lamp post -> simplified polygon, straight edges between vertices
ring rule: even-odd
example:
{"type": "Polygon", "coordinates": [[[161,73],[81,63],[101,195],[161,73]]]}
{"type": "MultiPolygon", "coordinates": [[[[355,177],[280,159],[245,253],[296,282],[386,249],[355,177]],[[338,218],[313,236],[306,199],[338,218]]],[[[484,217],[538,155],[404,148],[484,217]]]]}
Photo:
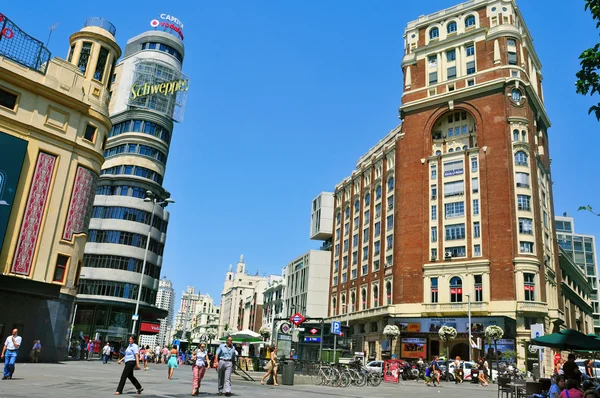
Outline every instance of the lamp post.
{"type": "Polygon", "coordinates": [[[471,301],[470,294],[466,293],[468,309],[468,331],[469,339],[468,343],[469,347],[469,361],[472,361],[472,338],[471,317],[471,301]]]}
{"type": "Polygon", "coordinates": [[[135,312],[132,317],[133,323],[131,334],[135,334],[138,318],[139,320],[139,308],[144,277],[148,254],[151,235],[153,225],[153,221],[156,205],[160,206],[164,205],[165,207],[170,203],[174,203],[174,200],[168,198],[162,201],[158,200],[153,192],[148,190],[146,193],[146,197],[143,202],[152,202],[152,209],[148,232],[147,240],[146,245],[144,256],[143,264],[140,276],[140,281],[137,293],[135,312]]]}

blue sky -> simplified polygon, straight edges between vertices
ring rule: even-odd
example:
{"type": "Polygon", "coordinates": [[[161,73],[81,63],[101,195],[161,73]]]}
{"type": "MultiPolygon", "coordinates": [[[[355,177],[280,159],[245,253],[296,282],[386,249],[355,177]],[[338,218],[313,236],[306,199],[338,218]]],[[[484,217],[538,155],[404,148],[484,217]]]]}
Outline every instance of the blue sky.
{"type": "MultiPolygon", "coordinates": [[[[310,202],[320,191],[329,191],[353,170],[357,159],[397,124],[402,87],[403,30],[409,20],[459,3],[454,0],[433,0],[425,2],[385,0],[375,1],[341,0],[292,2],[286,1],[178,1],[168,5],[163,1],[126,2],[120,1],[87,2],[61,1],[61,7],[53,7],[48,1],[30,0],[25,8],[20,2],[4,2],[0,10],[30,34],[45,42],[50,26],[60,21],[49,46],[54,56],[66,57],[69,35],[80,29],[88,16],[104,17],[117,26],[117,42],[124,48],[127,39],[151,28],[149,22],[161,13],[173,14],[184,23],[186,53],[183,71],[191,77],[185,120],[175,128],[164,185],[177,203],[169,208],[172,213],[162,273],[174,282],[178,297],[188,284],[218,299],[227,267],[244,253],[249,273],[279,273],[285,264],[320,243],[309,241],[310,202]]],[[[600,40],[589,13],[583,12],[584,0],[518,1],[543,66],[546,107],[553,125],[549,131],[556,215],[566,212],[576,217],[577,232],[600,235],[600,217],[575,211],[580,204],[589,204],[600,210],[597,151],[600,146],[600,123],[586,113],[593,100],[575,94],[574,83],[580,53],[600,40]]]]}

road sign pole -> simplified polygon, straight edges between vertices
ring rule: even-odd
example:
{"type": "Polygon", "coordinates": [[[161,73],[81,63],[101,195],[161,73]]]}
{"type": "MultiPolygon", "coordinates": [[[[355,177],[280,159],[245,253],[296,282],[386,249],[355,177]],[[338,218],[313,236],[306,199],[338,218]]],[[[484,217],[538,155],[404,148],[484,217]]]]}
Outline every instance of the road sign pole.
{"type": "Polygon", "coordinates": [[[337,334],[335,334],[334,337],[334,347],[333,349],[334,353],[334,357],[333,362],[336,363],[337,363],[337,345],[337,334]]]}
{"type": "Polygon", "coordinates": [[[319,352],[319,356],[318,358],[320,362],[322,359],[323,340],[324,335],[323,333],[324,325],[324,321],[322,318],[320,322],[321,323],[320,339],[319,352]]]}

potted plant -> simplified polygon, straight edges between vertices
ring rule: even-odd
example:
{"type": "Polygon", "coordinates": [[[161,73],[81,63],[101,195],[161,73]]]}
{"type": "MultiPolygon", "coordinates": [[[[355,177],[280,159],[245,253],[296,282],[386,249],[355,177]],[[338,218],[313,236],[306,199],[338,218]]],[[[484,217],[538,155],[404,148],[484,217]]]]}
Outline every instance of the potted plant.
{"type": "Polygon", "coordinates": [[[392,347],[393,341],[396,338],[400,336],[400,330],[398,326],[396,325],[386,325],[383,331],[383,333],[387,338],[389,340],[390,348],[390,357],[392,357],[394,351],[392,347]]]}
{"type": "Polygon", "coordinates": [[[444,341],[445,343],[447,353],[446,354],[446,364],[448,370],[449,368],[449,342],[453,340],[457,337],[457,331],[454,327],[448,326],[442,326],[439,330],[438,332],[440,339],[444,341]]]}
{"type": "MultiPolygon", "coordinates": [[[[485,330],[485,337],[493,341],[494,343],[494,347],[496,363],[496,369],[498,372],[498,359],[497,340],[500,340],[503,336],[504,333],[502,328],[500,326],[494,325],[489,325],[485,330]]],[[[493,378],[492,376],[492,381],[494,381],[493,378]]]]}

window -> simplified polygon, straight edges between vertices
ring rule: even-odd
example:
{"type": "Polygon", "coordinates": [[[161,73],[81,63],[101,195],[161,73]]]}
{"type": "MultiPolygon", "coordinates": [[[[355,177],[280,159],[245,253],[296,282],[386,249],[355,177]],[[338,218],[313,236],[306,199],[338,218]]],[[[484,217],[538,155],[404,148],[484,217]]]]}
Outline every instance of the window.
{"type": "Polygon", "coordinates": [[[508,54],[508,61],[510,65],[516,65],[517,63],[516,45],[516,41],[513,39],[509,39],[507,40],[508,54]]]}
{"type": "Polygon", "coordinates": [[[342,275],[342,283],[346,283],[347,281],[347,273],[344,272],[342,275]]]}
{"type": "Polygon", "coordinates": [[[343,251],[344,253],[348,252],[348,248],[349,244],[348,243],[348,239],[345,239],[343,243],[343,251]]]}
{"type": "Polygon", "coordinates": [[[433,220],[437,220],[437,205],[432,205],[431,208],[431,219],[433,220]]]}
{"type": "Polygon", "coordinates": [[[64,255],[58,254],[53,278],[53,282],[63,282],[65,277],[66,271],[69,261],[69,257],[64,255]]]}
{"type": "Polygon", "coordinates": [[[445,239],[448,240],[457,240],[464,239],[465,237],[465,224],[453,224],[451,225],[446,225],[445,230],[445,239]]]}
{"type": "Polygon", "coordinates": [[[352,254],[352,264],[355,265],[358,263],[358,252],[356,251],[355,250],[352,254]]]}
{"type": "Polygon", "coordinates": [[[437,250],[438,249],[435,248],[431,249],[431,259],[433,262],[436,258],[437,260],[437,250]]]}
{"type": "Polygon", "coordinates": [[[337,315],[336,310],[337,312],[337,300],[334,296],[332,299],[332,315],[335,316],[337,315]]]}
{"type": "Polygon", "coordinates": [[[437,242],[437,227],[431,227],[431,242],[437,242]]]}
{"type": "Polygon", "coordinates": [[[473,225],[474,234],[474,238],[480,238],[481,234],[480,229],[480,222],[474,222],[473,225]]]}
{"type": "Polygon", "coordinates": [[[430,165],[431,175],[431,179],[436,179],[437,177],[437,166],[436,164],[432,164],[430,165]]]}
{"type": "Polygon", "coordinates": [[[437,55],[430,55],[428,58],[428,64],[430,68],[434,68],[437,67],[437,55]]]}
{"type": "Polygon", "coordinates": [[[379,305],[379,289],[378,285],[374,285],[372,290],[373,292],[373,305],[374,307],[378,307],[379,305]]]}
{"type": "Polygon", "coordinates": [[[447,25],[447,30],[448,34],[456,33],[457,31],[457,23],[453,21],[447,25]]]}
{"type": "Polygon", "coordinates": [[[434,200],[437,198],[437,185],[435,184],[433,185],[431,185],[431,199],[434,200]]]}
{"type": "Polygon", "coordinates": [[[388,210],[392,210],[394,206],[394,196],[392,195],[387,198],[387,206],[388,210]]]}
{"type": "Polygon", "coordinates": [[[388,215],[386,221],[386,230],[390,231],[393,227],[393,223],[394,219],[393,215],[388,215]]]}
{"type": "Polygon", "coordinates": [[[85,76],[87,68],[89,59],[91,53],[92,43],[90,42],[83,42],[78,63],[78,68],[85,76]]]}
{"type": "Polygon", "coordinates": [[[376,190],[375,188],[376,200],[377,200],[381,199],[382,193],[382,189],[381,185],[377,185],[376,190]]]}
{"type": "Polygon", "coordinates": [[[354,212],[357,213],[360,211],[360,201],[358,200],[356,200],[354,206],[354,212]]]}
{"type": "Polygon", "coordinates": [[[448,62],[455,61],[456,57],[456,50],[454,49],[450,50],[449,49],[446,53],[446,57],[448,62]]]}
{"type": "Polygon", "coordinates": [[[338,211],[336,215],[336,225],[340,225],[341,221],[341,212],[338,211]]]}
{"type": "Polygon", "coordinates": [[[465,194],[464,193],[464,181],[460,180],[462,181],[449,182],[444,184],[444,196],[447,197],[461,195],[465,194]]]}
{"type": "Polygon", "coordinates": [[[380,254],[380,245],[381,247],[380,241],[376,241],[375,243],[374,241],[374,255],[376,256],[380,254]]]}
{"type": "Polygon", "coordinates": [[[18,97],[17,95],[5,90],[1,88],[0,89],[0,107],[3,107],[12,110],[14,110],[16,107],[18,97]]]}
{"type": "Polygon", "coordinates": [[[369,253],[369,248],[370,247],[367,246],[363,247],[362,259],[363,261],[368,259],[369,253]]]}
{"type": "Polygon", "coordinates": [[[526,218],[520,218],[518,219],[519,229],[519,233],[533,235],[533,226],[532,219],[526,218]]]}
{"type": "Polygon", "coordinates": [[[379,261],[378,259],[373,261],[373,271],[378,271],[380,268],[380,259],[379,261]]]}
{"type": "Polygon", "coordinates": [[[476,20],[474,16],[472,14],[465,19],[465,28],[475,27],[476,23],[476,20]]]}
{"type": "Polygon", "coordinates": [[[73,57],[75,46],[75,44],[71,45],[68,56],[67,62],[71,63],[73,57]]]}
{"type": "Polygon", "coordinates": [[[350,206],[346,207],[345,212],[345,220],[349,219],[350,215],[350,207],[348,207],[350,206]]]}
{"type": "Polygon", "coordinates": [[[375,205],[375,218],[379,218],[381,215],[381,203],[379,203],[375,205]]]}
{"type": "Polygon", "coordinates": [[[365,288],[361,289],[361,294],[362,310],[366,310],[367,306],[367,293],[365,288]]]}
{"type": "Polygon", "coordinates": [[[86,127],[83,138],[91,142],[94,142],[95,137],[97,129],[95,126],[88,124],[86,127]]]}
{"type": "Polygon", "coordinates": [[[479,215],[480,211],[479,206],[479,199],[474,199],[473,202],[473,214],[475,215],[479,215]]]}
{"type": "Polygon", "coordinates": [[[517,63],[517,54],[514,52],[508,52],[508,63],[511,65],[516,65],[517,63]]]}
{"type": "Polygon", "coordinates": [[[391,283],[392,282],[388,281],[386,283],[386,303],[387,305],[391,305],[392,303],[392,294],[391,283]]]}
{"type": "Polygon", "coordinates": [[[438,278],[436,277],[432,277],[431,279],[430,277],[431,291],[431,303],[438,303],[438,278]]]}
{"type": "Polygon", "coordinates": [[[520,251],[523,253],[529,253],[533,254],[533,242],[520,241],[520,251]]]}
{"type": "Polygon", "coordinates": [[[468,61],[466,67],[467,71],[467,75],[474,74],[476,71],[475,65],[475,61],[468,61]]]}
{"type": "Polygon", "coordinates": [[[471,160],[471,171],[474,173],[478,171],[478,159],[476,157],[472,157],[471,160]]]}
{"type": "Polygon", "coordinates": [[[481,256],[481,246],[480,244],[476,244],[475,246],[474,244],[474,256],[478,257],[481,256]]]}
{"type": "Polygon", "coordinates": [[[347,236],[349,235],[349,222],[346,222],[344,226],[344,235],[347,236]]]}
{"type": "Polygon", "coordinates": [[[436,27],[435,27],[431,29],[429,33],[430,40],[433,40],[439,38],[439,29],[436,27]]]}
{"type": "Polygon", "coordinates": [[[472,44],[466,46],[466,56],[473,56],[475,52],[474,45],[472,44]]]}
{"type": "Polygon", "coordinates": [[[529,173],[516,172],[516,186],[520,188],[528,188],[530,187],[529,182],[529,173]]]}
{"type": "Polygon", "coordinates": [[[527,166],[528,164],[528,155],[523,151],[517,151],[514,156],[515,160],[515,164],[518,165],[523,166],[527,166]]]}
{"type": "Polygon", "coordinates": [[[466,255],[466,250],[464,246],[461,246],[457,247],[447,247],[446,250],[448,252],[451,254],[451,257],[465,257],[466,255]]]}
{"type": "Polygon", "coordinates": [[[455,202],[447,203],[443,206],[445,206],[445,218],[452,218],[464,216],[464,202],[460,201],[462,202],[455,202]]]}
{"type": "Polygon", "coordinates": [[[365,243],[369,242],[369,228],[365,228],[363,232],[363,243],[365,243]]]}
{"type": "Polygon", "coordinates": [[[478,193],[479,189],[478,178],[472,178],[472,192],[474,193],[478,193]]]}
{"type": "Polygon", "coordinates": [[[336,260],[334,262],[334,267],[333,272],[336,273],[338,272],[339,268],[339,262],[340,261],[336,260]]]}
{"type": "Polygon", "coordinates": [[[336,240],[339,240],[340,238],[340,230],[341,232],[340,228],[337,228],[336,231],[336,240]]]}
{"type": "Polygon", "coordinates": [[[93,78],[98,81],[102,82],[103,80],[104,75],[109,54],[109,52],[105,47],[101,47],[100,49],[98,58],[93,78]]]}
{"type": "Polygon", "coordinates": [[[371,197],[369,193],[368,192],[365,196],[365,206],[369,206],[370,205],[370,201],[371,197]]]}
{"type": "Polygon", "coordinates": [[[393,235],[388,235],[386,238],[386,250],[391,250],[393,247],[393,235]]]}
{"type": "Polygon", "coordinates": [[[518,142],[520,137],[519,130],[514,129],[516,130],[513,130],[513,141],[517,142],[517,140],[518,142]]]}
{"type": "Polygon", "coordinates": [[[456,78],[456,67],[454,66],[447,68],[447,78],[450,79],[456,78]]]}
{"type": "Polygon", "coordinates": [[[359,217],[355,217],[354,220],[354,225],[353,227],[355,230],[359,228],[359,217]]]}
{"type": "Polygon", "coordinates": [[[378,222],[374,224],[374,229],[375,237],[376,237],[380,236],[381,232],[381,224],[382,223],[378,222]]]}
{"type": "Polygon", "coordinates": [[[450,281],[450,301],[453,302],[462,302],[462,281],[460,277],[453,277],[450,281]]]}
{"type": "Polygon", "coordinates": [[[359,246],[358,245],[358,234],[354,234],[356,235],[353,235],[353,239],[352,243],[353,247],[359,246]]]}
{"type": "Polygon", "coordinates": [[[395,181],[393,176],[388,179],[388,192],[390,192],[394,190],[394,185],[395,181]]]}
{"type": "Polygon", "coordinates": [[[518,210],[525,211],[531,211],[530,201],[531,197],[528,195],[517,195],[518,210]]]}
{"type": "Polygon", "coordinates": [[[482,276],[483,275],[474,275],[474,286],[475,294],[474,301],[477,302],[482,302],[483,300],[482,276]]]}
{"type": "Polygon", "coordinates": [[[531,273],[524,273],[524,286],[525,300],[528,301],[535,301],[535,274],[531,273]]]}
{"type": "Polygon", "coordinates": [[[475,80],[473,79],[468,79],[467,81],[467,85],[468,87],[476,85],[475,84],[475,80]]]}
{"type": "Polygon", "coordinates": [[[511,97],[514,102],[518,103],[521,101],[521,97],[522,95],[521,91],[517,89],[513,89],[511,93],[511,97]]]}
{"type": "Polygon", "coordinates": [[[436,84],[438,81],[437,72],[430,72],[429,75],[429,84],[436,84]]]}
{"type": "Polygon", "coordinates": [[[443,168],[444,166],[444,177],[453,176],[463,174],[464,170],[463,165],[463,161],[461,160],[457,160],[459,161],[453,161],[444,163],[443,168]]]}
{"type": "Polygon", "coordinates": [[[526,131],[523,130],[521,133],[522,133],[522,140],[523,142],[527,142],[527,135],[526,131]]]}

